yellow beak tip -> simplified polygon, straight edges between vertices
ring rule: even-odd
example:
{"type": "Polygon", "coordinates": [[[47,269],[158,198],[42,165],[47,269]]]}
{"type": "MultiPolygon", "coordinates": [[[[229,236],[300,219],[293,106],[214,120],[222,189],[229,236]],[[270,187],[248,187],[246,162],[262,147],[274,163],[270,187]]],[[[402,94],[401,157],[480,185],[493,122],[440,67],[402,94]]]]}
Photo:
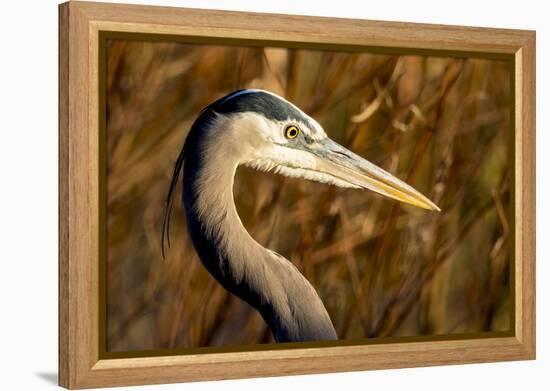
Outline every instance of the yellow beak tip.
{"type": "Polygon", "coordinates": [[[441,209],[437,205],[432,202],[431,202],[427,205],[426,209],[438,212],[441,212],[441,209]]]}

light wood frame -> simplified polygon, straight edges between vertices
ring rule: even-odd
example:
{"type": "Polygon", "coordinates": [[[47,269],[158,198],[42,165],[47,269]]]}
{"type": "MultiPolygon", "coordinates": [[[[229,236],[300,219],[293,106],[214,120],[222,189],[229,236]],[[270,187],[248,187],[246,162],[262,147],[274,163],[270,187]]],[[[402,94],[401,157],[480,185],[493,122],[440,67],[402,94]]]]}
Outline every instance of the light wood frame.
{"type": "Polygon", "coordinates": [[[82,388],[299,374],[528,359],[535,359],[535,32],[527,31],[311,17],[81,2],[68,2],[59,6],[59,326],[59,384],[68,388],[82,388]],[[183,36],[247,39],[307,44],[352,45],[374,48],[401,48],[426,52],[441,50],[511,56],[514,62],[515,118],[515,187],[514,278],[515,322],[513,336],[507,337],[347,346],[320,347],[286,350],[198,354],[157,357],[100,359],[99,350],[99,190],[99,160],[98,41],[100,31],[136,32],[183,36]]]}

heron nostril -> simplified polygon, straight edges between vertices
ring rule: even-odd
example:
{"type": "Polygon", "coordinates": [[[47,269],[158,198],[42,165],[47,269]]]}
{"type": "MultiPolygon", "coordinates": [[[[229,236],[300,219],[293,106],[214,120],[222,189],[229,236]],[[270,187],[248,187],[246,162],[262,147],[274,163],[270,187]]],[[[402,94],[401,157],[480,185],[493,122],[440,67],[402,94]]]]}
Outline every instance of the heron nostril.
{"type": "Polygon", "coordinates": [[[332,151],[337,154],[345,157],[349,159],[351,159],[351,155],[350,157],[347,153],[335,150],[336,151],[332,151]]]}

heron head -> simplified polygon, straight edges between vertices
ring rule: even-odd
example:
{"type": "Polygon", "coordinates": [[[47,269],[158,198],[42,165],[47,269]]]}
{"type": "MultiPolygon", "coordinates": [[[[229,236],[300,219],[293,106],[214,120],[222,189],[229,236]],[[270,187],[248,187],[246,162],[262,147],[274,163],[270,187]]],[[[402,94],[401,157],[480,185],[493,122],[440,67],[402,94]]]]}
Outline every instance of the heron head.
{"type": "Polygon", "coordinates": [[[298,177],[348,188],[367,189],[388,197],[429,210],[440,210],[432,201],[404,182],[329,138],[319,123],[288,101],[268,91],[247,89],[237,91],[215,102],[210,107],[225,123],[224,128],[229,128],[230,139],[225,140],[227,150],[238,150],[239,163],[261,170],[274,172],[292,177],[298,177]]]}

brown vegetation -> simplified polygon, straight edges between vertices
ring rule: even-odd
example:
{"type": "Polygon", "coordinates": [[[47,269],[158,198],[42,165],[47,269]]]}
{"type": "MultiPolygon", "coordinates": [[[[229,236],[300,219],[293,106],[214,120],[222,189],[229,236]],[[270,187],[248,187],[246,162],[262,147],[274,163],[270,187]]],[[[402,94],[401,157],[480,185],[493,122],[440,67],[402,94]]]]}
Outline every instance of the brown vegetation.
{"type": "Polygon", "coordinates": [[[511,69],[509,63],[487,60],[226,46],[191,45],[110,40],[107,52],[107,251],[107,335],[109,351],[118,351],[267,343],[273,338],[258,313],[218,285],[202,266],[187,236],[184,213],[179,203],[174,206],[172,221],[172,246],[163,261],[161,250],[161,232],[166,197],[174,163],[190,126],[200,110],[214,100],[238,88],[262,87],[286,97],[320,122],[330,137],[408,182],[439,205],[443,212],[435,213],[404,205],[369,192],[350,190],[239,168],[234,189],[235,198],[242,221],[255,240],[292,260],[315,287],[326,306],[341,339],[373,337],[445,334],[505,330],[510,329],[510,190],[511,182],[509,136],[512,120],[511,69]]]}

